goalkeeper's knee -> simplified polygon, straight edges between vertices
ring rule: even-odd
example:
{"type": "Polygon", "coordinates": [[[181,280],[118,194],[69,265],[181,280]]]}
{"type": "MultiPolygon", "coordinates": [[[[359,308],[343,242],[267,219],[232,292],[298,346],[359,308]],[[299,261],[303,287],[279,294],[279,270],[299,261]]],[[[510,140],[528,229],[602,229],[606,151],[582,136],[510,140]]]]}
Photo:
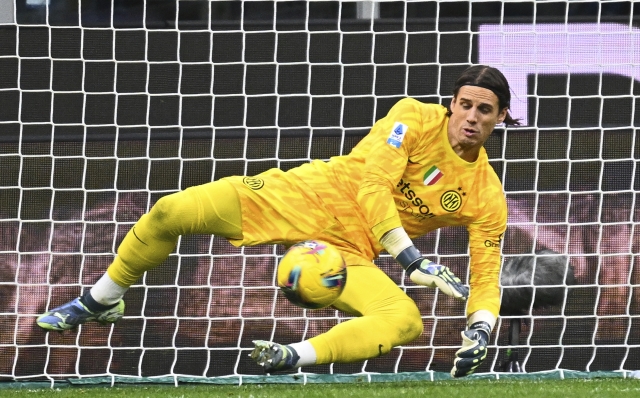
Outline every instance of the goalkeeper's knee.
{"type": "Polygon", "coordinates": [[[181,191],[161,198],[155,203],[148,214],[150,231],[159,238],[165,240],[175,240],[178,236],[190,233],[193,228],[198,225],[198,204],[195,198],[186,191],[181,191]]]}
{"type": "Polygon", "coordinates": [[[422,334],[424,327],[420,312],[415,303],[411,300],[402,300],[394,305],[394,315],[387,320],[396,328],[396,333],[392,342],[391,346],[397,346],[409,343],[417,338],[422,334]]]}

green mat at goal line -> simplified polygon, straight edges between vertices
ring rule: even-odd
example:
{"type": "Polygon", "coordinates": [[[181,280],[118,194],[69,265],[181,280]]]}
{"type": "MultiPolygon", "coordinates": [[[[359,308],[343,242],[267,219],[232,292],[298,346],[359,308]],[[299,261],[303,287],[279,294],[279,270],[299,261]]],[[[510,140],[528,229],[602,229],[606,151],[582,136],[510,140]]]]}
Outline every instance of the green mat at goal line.
{"type": "MultiPolygon", "coordinates": [[[[245,375],[239,375],[209,378],[188,376],[136,377],[112,376],[77,378],[63,380],[41,381],[20,381],[0,382],[0,389],[39,388],[74,386],[108,386],[142,384],[185,384],[189,383],[198,384],[233,385],[252,384],[311,384],[334,383],[370,383],[420,381],[436,381],[453,380],[449,373],[441,372],[407,372],[388,374],[371,373],[355,374],[293,374],[269,376],[245,375]]],[[[524,380],[551,379],[631,378],[640,378],[640,371],[596,371],[592,372],[565,370],[525,373],[492,373],[472,375],[460,380],[509,380],[520,379],[524,380]]]]}

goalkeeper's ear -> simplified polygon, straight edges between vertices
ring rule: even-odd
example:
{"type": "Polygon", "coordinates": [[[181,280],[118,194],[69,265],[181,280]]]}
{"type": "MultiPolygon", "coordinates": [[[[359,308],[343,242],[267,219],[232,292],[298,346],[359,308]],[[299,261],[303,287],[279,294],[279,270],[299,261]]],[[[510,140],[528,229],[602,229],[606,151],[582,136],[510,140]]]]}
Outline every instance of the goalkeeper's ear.
{"type": "Polygon", "coordinates": [[[497,316],[488,310],[481,309],[469,315],[467,319],[467,325],[468,327],[478,322],[483,322],[487,323],[490,327],[492,331],[497,321],[497,316]]]}

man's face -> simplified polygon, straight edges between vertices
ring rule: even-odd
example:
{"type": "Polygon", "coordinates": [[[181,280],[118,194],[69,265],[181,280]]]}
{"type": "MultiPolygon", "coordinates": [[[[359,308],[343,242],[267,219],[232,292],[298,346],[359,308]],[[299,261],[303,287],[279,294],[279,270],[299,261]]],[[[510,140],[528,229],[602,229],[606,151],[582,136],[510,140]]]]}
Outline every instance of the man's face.
{"type": "Polygon", "coordinates": [[[485,88],[474,86],[462,86],[459,90],[457,96],[452,99],[450,108],[452,112],[448,126],[448,134],[450,142],[455,151],[460,155],[459,150],[463,152],[474,152],[479,150],[492,132],[496,124],[502,123],[507,113],[507,108],[499,109],[499,101],[496,95],[490,90],[485,88]]]}

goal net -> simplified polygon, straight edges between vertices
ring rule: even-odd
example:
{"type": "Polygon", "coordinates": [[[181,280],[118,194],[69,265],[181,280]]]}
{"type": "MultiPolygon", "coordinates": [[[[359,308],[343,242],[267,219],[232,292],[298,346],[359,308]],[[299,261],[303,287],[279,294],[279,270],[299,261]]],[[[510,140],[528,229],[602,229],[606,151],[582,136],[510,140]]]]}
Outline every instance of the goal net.
{"type": "MultiPolygon", "coordinates": [[[[115,326],[88,324],[71,333],[45,333],[34,324],[38,314],[77,297],[93,285],[110,263],[124,234],[161,196],[229,175],[252,175],[274,167],[288,169],[310,161],[347,153],[392,106],[404,96],[448,105],[454,80],[469,64],[482,63],[500,68],[512,84],[512,115],[524,122],[522,127],[496,130],[485,147],[506,191],[510,223],[503,242],[504,264],[533,259],[536,252],[547,248],[564,257],[574,278],[539,284],[533,274],[520,291],[529,295],[529,304],[502,315],[492,337],[488,357],[477,373],[500,373],[508,351],[517,352],[523,371],[627,371],[640,369],[640,268],[637,263],[638,235],[637,175],[640,77],[640,10],[633,3],[561,1],[533,2],[306,2],[194,1],[64,2],[0,0],[0,232],[0,378],[9,381],[75,379],[79,378],[207,380],[264,374],[248,357],[254,339],[291,343],[313,337],[350,317],[333,309],[304,310],[289,303],[275,286],[275,269],[285,247],[265,246],[236,249],[218,236],[184,236],[165,263],[147,274],[126,293],[126,316],[115,326]],[[556,292],[552,301],[539,300],[550,290],[556,292]]],[[[325,374],[340,381],[340,375],[433,374],[449,371],[465,325],[464,306],[435,290],[414,285],[387,254],[375,261],[416,302],[422,313],[425,329],[422,337],[383,356],[365,362],[304,367],[297,375],[325,374]]],[[[416,241],[421,251],[468,281],[468,241],[464,227],[436,231],[416,241]]]]}

